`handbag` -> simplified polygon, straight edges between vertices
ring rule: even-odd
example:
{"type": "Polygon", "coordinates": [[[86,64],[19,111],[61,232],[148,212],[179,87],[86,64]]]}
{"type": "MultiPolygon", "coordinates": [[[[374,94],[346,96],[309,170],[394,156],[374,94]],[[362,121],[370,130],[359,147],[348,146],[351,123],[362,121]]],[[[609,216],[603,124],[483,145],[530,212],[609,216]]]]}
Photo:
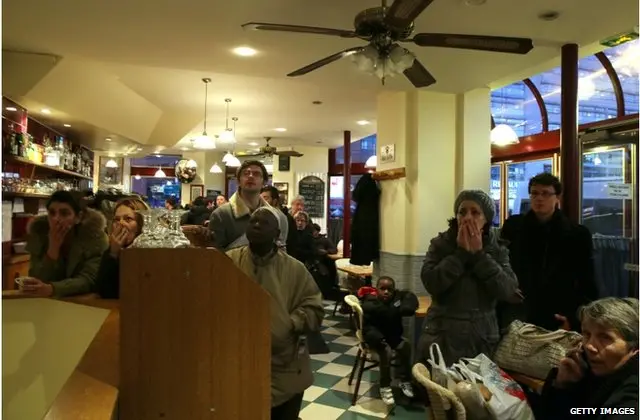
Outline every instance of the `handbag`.
{"type": "Polygon", "coordinates": [[[551,332],[540,327],[515,320],[509,325],[507,334],[500,341],[494,355],[494,360],[501,368],[519,373],[535,378],[544,380],[552,368],[557,367],[568,351],[576,347],[583,337],[578,332],[559,330],[551,332]]]}

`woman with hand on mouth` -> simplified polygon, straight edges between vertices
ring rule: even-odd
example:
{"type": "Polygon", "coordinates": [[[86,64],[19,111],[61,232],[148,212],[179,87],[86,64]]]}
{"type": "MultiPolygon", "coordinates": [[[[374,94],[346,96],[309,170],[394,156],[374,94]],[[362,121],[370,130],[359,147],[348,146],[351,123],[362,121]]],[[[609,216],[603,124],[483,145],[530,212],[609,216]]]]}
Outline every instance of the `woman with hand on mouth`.
{"type": "Polygon", "coordinates": [[[540,413],[536,413],[537,418],[559,420],[572,417],[571,409],[581,407],[598,408],[592,417],[599,420],[638,417],[638,372],[639,308],[637,299],[608,297],[593,302],[581,308],[578,313],[582,328],[583,339],[579,346],[567,354],[558,367],[551,371],[545,383],[540,403],[540,413]]]}

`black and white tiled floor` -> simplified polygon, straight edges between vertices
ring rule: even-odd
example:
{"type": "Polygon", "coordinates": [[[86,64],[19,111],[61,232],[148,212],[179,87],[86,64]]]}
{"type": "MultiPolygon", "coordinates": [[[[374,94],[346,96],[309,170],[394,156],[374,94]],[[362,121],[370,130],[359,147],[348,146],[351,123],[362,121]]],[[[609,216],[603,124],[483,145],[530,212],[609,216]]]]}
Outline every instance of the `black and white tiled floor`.
{"type": "Polygon", "coordinates": [[[359,392],[359,397],[355,406],[351,404],[353,386],[348,386],[348,377],[354,364],[357,351],[357,340],[354,332],[350,330],[348,317],[337,313],[335,317],[331,316],[335,302],[325,301],[325,317],[321,332],[330,349],[330,353],[326,354],[312,355],[312,368],[315,379],[314,383],[305,393],[300,416],[301,420],[357,420],[376,419],[427,420],[428,417],[424,407],[415,403],[410,405],[394,388],[397,406],[391,410],[380,400],[378,384],[379,372],[377,368],[371,370],[364,373],[359,392]]]}

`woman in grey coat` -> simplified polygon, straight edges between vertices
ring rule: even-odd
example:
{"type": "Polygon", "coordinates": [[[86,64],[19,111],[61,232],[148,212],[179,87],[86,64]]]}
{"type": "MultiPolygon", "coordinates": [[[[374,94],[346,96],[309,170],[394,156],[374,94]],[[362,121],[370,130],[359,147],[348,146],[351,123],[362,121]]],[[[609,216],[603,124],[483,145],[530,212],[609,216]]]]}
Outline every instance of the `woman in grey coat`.
{"type": "Polygon", "coordinates": [[[491,358],[499,339],[499,331],[495,309],[497,301],[512,298],[517,292],[517,279],[509,264],[508,249],[499,242],[497,231],[491,228],[495,210],[493,200],[481,190],[466,190],[461,192],[455,201],[455,217],[449,221],[449,229],[432,240],[421,271],[421,279],[433,301],[424,321],[424,330],[420,340],[420,353],[425,361],[428,357],[431,344],[436,343],[440,346],[446,364],[451,365],[463,357],[473,358],[482,352],[491,358]]]}

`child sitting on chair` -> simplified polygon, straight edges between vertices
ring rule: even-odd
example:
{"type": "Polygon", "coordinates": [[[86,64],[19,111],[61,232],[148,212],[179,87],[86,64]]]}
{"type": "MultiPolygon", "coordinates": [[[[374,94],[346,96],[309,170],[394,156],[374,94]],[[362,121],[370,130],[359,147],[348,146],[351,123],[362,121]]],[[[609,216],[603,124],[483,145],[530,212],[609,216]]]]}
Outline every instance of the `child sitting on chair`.
{"type": "Polygon", "coordinates": [[[411,344],[403,339],[403,317],[414,316],[419,304],[416,295],[409,291],[395,290],[395,280],[387,276],[383,276],[378,279],[376,288],[364,287],[357,292],[362,301],[363,318],[363,338],[368,347],[378,354],[380,363],[380,391],[383,402],[388,405],[394,405],[395,403],[391,387],[391,352],[395,351],[397,360],[399,364],[396,369],[396,373],[400,382],[399,386],[406,397],[413,398],[413,390],[410,382],[411,376],[411,344]]]}

